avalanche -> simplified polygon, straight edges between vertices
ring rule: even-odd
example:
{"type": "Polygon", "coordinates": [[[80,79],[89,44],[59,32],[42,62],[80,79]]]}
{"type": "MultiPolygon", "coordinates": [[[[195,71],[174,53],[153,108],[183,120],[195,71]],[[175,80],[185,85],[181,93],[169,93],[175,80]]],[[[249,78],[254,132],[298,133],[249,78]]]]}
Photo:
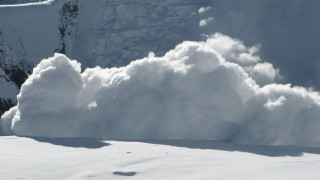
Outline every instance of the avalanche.
{"type": "Polygon", "coordinates": [[[258,47],[247,47],[240,41],[218,33],[211,36],[205,41],[198,42],[186,41],[180,44],[174,49],[168,52],[162,57],[157,57],[151,52],[148,57],[131,62],[128,66],[116,68],[88,68],[81,73],[80,63],[60,54],[42,61],[34,68],[33,73],[22,86],[18,99],[18,105],[7,112],[2,117],[2,129],[8,133],[12,132],[17,135],[28,136],[85,137],[124,139],[184,139],[225,140],[235,142],[252,144],[320,146],[320,134],[318,130],[320,126],[320,97],[318,93],[301,87],[293,87],[289,84],[285,85],[274,83],[279,73],[270,63],[262,62],[258,54],[258,47]],[[267,80],[272,83],[260,86],[256,83],[267,80]]]}

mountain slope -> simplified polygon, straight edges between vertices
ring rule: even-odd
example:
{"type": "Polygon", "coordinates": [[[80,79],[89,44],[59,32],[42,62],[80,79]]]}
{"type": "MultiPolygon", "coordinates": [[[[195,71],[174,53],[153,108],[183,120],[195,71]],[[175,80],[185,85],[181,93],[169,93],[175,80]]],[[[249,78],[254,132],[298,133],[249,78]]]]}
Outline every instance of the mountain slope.
{"type": "MultiPolygon", "coordinates": [[[[162,54],[184,40],[193,38],[190,26],[198,26],[190,22],[194,17],[189,12],[196,12],[206,1],[194,1],[190,0],[186,1],[179,0],[171,1],[164,1],[160,3],[153,1],[130,1],[126,0],[116,1],[108,1],[100,0],[94,1],[64,0],[60,0],[49,3],[37,3],[21,5],[0,6],[0,67],[7,77],[11,84],[15,84],[19,88],[32,69],[40,60],[51,56],[56,52],[64,53],[72,58],[77,58],[86,67],[98,66],[108,67],[126,65],[132,60],[146,56],[150,50],[162,54]]],[[[11,101],[15,102],[15,93],[9,97],[11,101]]],[[[1,96],[2,100],[8,100],[7,97],[1,96]]]]}

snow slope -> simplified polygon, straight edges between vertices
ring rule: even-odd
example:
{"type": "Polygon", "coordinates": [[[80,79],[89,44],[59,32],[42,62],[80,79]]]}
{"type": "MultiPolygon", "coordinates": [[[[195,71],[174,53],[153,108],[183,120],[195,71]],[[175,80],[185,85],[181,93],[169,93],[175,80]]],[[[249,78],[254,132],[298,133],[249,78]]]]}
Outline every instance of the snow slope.
{"type": "Polygon", "coordinates": [[[99,65],[103,67],[125,65],[132,60],[146,56],[149,51],[153,51],[162,54],[184,40],[199,38],[200,34],[198,30],[191,28],[198,25],[198,17],[191,13],[196,11],[207,1],[177,0],[171,1],[167,0],[160,3],[153,1],[142,1],[138,0],[132,1],[125,0],[113,1],[98,0],[94,1],[86,0],[61,0],[55,1],[6,6],[7,5],[0,5],[0,28],[4,34],[5,44],[11,47],[14,54],[24,61],[35,65],[42,59],[53,55],[54,52],[61,52],[66,53],[69,57],[78,59],[81,63],[87,66],[94,66],[99,65]]]}
{"type": "Polygon", "coordinates": [[[75,138],[64,139],[50,138],[37,138],[33,139],[21,137],[8,136],[6,137],[0,137],[0,172],[2,180],[17,179],[49,180],[62,179],[166,179],[216,179],[227,180],[236,179],[255,180],[259,179],[264,180],[290,180],[318,180],[320,177],[320,148],[309,148],[285,146],[278,147],[268,146],[255,146],[232,144],[216,141],[169,140],[147,141],[121,141],[75,138]]]}

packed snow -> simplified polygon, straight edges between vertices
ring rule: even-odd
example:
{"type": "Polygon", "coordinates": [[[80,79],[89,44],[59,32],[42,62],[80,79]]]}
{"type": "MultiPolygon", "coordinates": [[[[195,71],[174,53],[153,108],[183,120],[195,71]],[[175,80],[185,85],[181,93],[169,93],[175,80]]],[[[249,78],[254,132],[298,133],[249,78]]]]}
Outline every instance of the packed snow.
{"type": "Polygon", "coordinates": [[[88,139],[78,138],[65,138],[61,139],[53,138],[39,138],[31,139],[27,138],[10,136],[4,137],[0,137],[0,169],[1,179],[25,179],[42,180],[73,179],[77,180],[86,179],[179,179],[189,180],[200,179],[216,179],[231,180],[235,179],[252,180],[302,180],[316,180],[320,179],[319,169],[320,167],[320,148],[314,148],[255,146],[231,144],[223,142],[207,141],[177,140],[165,140],[123,141],[88,139]]]}
{"type": "Polygon", "coordinates": [[[90,137],[124,139],[184,139],[225,140],[240,143],[278,145],[297,145],[320,146],[320,119],[320,96],[317,92],[301,87],[293,87],[289,84],[279,84],[273,83],[262,86],[256,83],[267,78],[271,83],[275,80],[277,72],[272,65],[262,61],[258,55],[259,47],[247,47],[240,41],[218,33],[211,36],[205,41],[198,42],[188,41],[182,43],[162,57],[157,57],[151,52],[148,57],[131,62],[128,66],[116,68],[87,68],[81,73],[80,63],[60,54],[40,62],[34,69],[32,74],[22,86],[18,99],[18,105],[7,112],[2,117],[2,132],[9,134],[12,130],[14,134],[23,136],[84,137],[90,137]]]}

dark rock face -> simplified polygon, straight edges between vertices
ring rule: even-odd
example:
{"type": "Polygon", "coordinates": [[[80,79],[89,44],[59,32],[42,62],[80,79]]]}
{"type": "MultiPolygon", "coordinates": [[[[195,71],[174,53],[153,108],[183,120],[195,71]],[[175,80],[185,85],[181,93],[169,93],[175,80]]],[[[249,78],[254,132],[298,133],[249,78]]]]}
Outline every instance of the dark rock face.
{"type": "Polygon", "coordinates": [[[6,111],[8,110],[16,104],[14,103],[13,103],[11,99],[5,100],[6,99],[1,99],[0,97],[0,115],[1,115],[6,111]]]}
{"type": "MultiPolygon", "coordinates": [[[[21,87],[21,86],[27,78],[31,68],[28,68],[26,64],[23,63],[24,59],[20,59],[20,58],[15,56],[9,43],[7,45],[3,38],[3,33],[0,29],[0,79],[3,84],[0,83],[0,86],[5,86],[6,83],[11,84],[13,89],[7,89],[7,91],[17,90],[17,89],[21,87]]],[[[14,99],[17,97],[5,97],[5,98],[0,96],[0,116],[6,111],[16,104],[16,100],[14,99]]],[[[21,41],[21,46],[24,47],[22,40],[21,41]]],[[[4,93],[5,92],[0,92],[0,95],[4,93]]]]}
{"type": "Polygon", "coordinates": [[[20,89],[22,87],[20,86],[24,83],[28,76],[28,72],[24,71],[26,70],[21,69],[18,67],[14,67],[11,69],[7,69],[5,68],[4,70],[9,77],[11,81],[15,83],[20,89]]]}
{"type": "Polygon", "coordinates": [[[68,38],[75,39],[75,34],[74,34],[77,23],[77,21],[79,13],[78,0],[75,0],[64,4],[62,8],[59,13],[60,15],[59,19],[60,23],[58,27],[60,35],[60,47],[54,51],[64,54],[66,54],[67,49],[66,44],[65,42],[68,41],[68,38]]]}

